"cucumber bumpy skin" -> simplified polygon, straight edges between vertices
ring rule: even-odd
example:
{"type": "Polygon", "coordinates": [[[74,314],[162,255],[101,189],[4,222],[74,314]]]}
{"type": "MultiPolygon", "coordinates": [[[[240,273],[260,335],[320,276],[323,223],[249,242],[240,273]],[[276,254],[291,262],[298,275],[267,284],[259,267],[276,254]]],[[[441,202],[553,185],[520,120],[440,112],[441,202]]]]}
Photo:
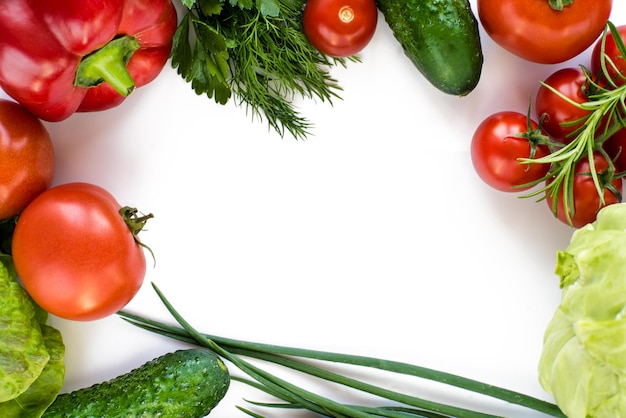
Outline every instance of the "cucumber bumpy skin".
{"type": "Polygon", "coordinates": [[[186,349],[169,353],[150,361],[128,373],[111,380],[69,393],[59,395],[41,417],[50,418],[54,417],[75,418],[132,418],[147,417],[174,418],[198,418],[206,416],[226,394],[230,383],[230,377],[227,367],[219,357],[208,349],[186,349]]]}
{"type": "Polygon", "coordinates": [[[482,71],[483,55],[477,20],[467,0],[377,0],[377,4],[387,23],[406,54],[417,68],[432,85],[445,93],[460,96],[468,95],[477,85],[482,71]]]}

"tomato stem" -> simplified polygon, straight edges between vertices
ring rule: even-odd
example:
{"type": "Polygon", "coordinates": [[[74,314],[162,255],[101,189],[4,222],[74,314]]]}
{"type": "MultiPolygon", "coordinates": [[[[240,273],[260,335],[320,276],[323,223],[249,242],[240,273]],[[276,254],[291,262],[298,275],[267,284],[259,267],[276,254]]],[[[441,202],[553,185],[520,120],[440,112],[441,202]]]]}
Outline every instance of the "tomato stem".
{"type": "Polygon", "coordinates": [[[143,229],[148,220],[154,217],[151,213],[146,215],[138,216],[139,211],[135,208],[126,206],[120,209],[119,212],[127,226],[137,244],[142,247],[149,251],[153,259],[154,263],[156,263],[156,259],[154,253],[151,248],[139,240],[138,236],[139,232],[143,229]]]}
{"type": "Polygon", "coordinates": [[[551,8],[556,11],[561,11],[563,10],[565,6],[569,6],[573,4],[575,0],[548,0],[549,3],[551,8]]]}

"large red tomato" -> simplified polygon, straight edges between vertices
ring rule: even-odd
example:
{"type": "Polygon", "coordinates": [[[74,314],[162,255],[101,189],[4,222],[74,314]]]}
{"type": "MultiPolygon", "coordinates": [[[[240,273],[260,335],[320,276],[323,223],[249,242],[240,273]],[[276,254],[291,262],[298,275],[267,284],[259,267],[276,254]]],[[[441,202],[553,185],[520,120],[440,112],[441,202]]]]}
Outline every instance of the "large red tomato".
{"type": "Polygon", "coordinates": [[[529,61],[547,64],[560,63],[576,56],[592,45],[602,32],[609,18],[612,7],[612,0],[574,0],[572,4],[564,7],[561,11],[553,10],[548,0],[478,0],[477,5],[479,18],[486,32],[496,43],[516,55],[529,61]]]}
{"type": "Polygon", "coordinates": [[[321,52],[327,55],[337,57],[345,57],[354,55],[362,50],[370,41],[374,35],[377,23],[378,9],[375,0],[307,0],[303,13],[303,28],[306,35],[313,46],[321,52]]]}
{"type": "Polygon", "coordinates": [[[29,204],[17,221],[12,242],[12,253],[16,270],[26,290],[43,309],[59,317],[74,320],[95,320],[114,313],[126,305],[135,295],[143,283],[146,270],[146,261],[143,249],[120,212],[122,207],[109,192],[95,185],[84,183],[69,183],[48,189],[29,204]]]}
{"type": "Polygon", "coordinates": [[[53,180],[55,169],[55,158],[53,146],[48,132],[41,121],[18,104],[7,100],[0,100],[0,220],[13,217],[23,210],[38,194],[49,188],[53,180]]]}

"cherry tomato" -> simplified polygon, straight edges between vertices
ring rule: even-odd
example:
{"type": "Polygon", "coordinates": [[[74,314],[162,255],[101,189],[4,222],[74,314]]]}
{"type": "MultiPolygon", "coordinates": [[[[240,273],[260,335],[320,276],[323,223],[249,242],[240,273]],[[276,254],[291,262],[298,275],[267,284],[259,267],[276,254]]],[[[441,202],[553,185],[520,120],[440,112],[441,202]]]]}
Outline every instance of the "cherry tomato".
{"type": "Polygon", "coordinates": [[[546,64],[553,64],[562,62],[577,56],[594,43],[605,27],[612,9],[612,0],[593,0],[593,5],[584,0],[574,0],[572,4],[559,11],[552,9],[548,0],[484,0],[478,0],[477,7],[479,18],[487,34],[502,47],[514,54],[529,61],[546,64]]]}
{"type": "MultiPolygon", "coordinates": [[[[578,228],[595,221],[598,212],[602,207],[621,202],[622,180],[618,178],[606,178],[608,174],[606,170],[609,166],[607,160],[599,153],[594,153],[594,159],[595,169],[600,178],[600,182],[604,189],[604,204],[601,204],[600,199],[593,180],[591,176],[591,168],[587,156],[580,160],[575,167],[572,194],[572,200],[573,206],[566,212],[564,201],[564,192],[562,187],[558,190],[557,197],[556,217],[562,222],[573,227],[578,228]],[[611,188],[618,192],[619,197],[611,188]],[[612,187],[608,187],[609,183],[612,187]]],[[[546,200],[549,208],[554,212],[554,196],[548,194],[546,200]]],[[[550,184],[550,179],[546,184],[550,184]]]]}
{"type": "MultiPolygon", "coordinates": [[[[626,83],[626,60],[619,51],[611,32],[608,32],[605,41],[604,52],[605,56],[611,60],[612,64],[608,61],[606,61],[606,65],[607,73],[617,86],[622,85],[626,83]],[[617,77],[617,71],[622,75],[617,77]],[[613,65],[618,69],[614,69],[613,65]]],[[[593,49],[591,57],[591,71],[596,76],[602,72],[602,47],[603,39],[601,38],[596,43],[593,49]]],[[[626,40],[626,25],[617,27],[617,28],[622,40],[626,40]]]]}
{"type": "Polygon", "coordinates": [[[371,40],[375,32],[378,16],[378,10],[375,0],[307,0],[303,13],[303,27],[305,34],[313,46],[324,54],[335,57],[345,57],[354,55],[361,51],[371,40]]]}
{"type": "Polygon", "coordinates": [[[502,111],[489,116],[477,127],[471,142],[471,158],[475,169],[480,178],[491,187],[504,192],[517,192],[529,189],[532,185],[517,187],[542,179],[547,173],[549,169],[549,164],[539,163],[523,164],[519,162],[519,158],[531,158],[531,151],[534,147],[534,158],[544,157],[550,153],[546,145],[534,142],[538,134],[545,137],[545,133],[539,132],[537,123],[531,119],[529,132],[529,121],[527,115],[511,111],[502,111]],[[528,133],[531,139],[515,135],[528,133]]]}
{"type": "Polygon", "coordinates": [[[120,213],[121,206],[110,193],[98,186],[86,183],[70,183],[50,188],[33,200],[18,218],[12,241],[12,254],[16,270],[26,290],[41,307],[52,314],[67,319],[84,321],[99,319],[114,313],[127,304],[135,295],[141,286],[146,272],[146,261],[143,248],[137,241],[129,226],[120,213]]]}
{"type": "MultiPolygon", "coordinates": [[[[540,119],[543,114],[547,115],[542,124],[543,129],[554,139],[563,143],[571,142],[574,137],[572,133],[583,125],[584,121],[573,123],[589,115],[589,111],[575,106],[543,85],[538,90],[535,101],[536,118],[540,119]]],[[[588,98],[584,91],[587,79],[582,70],[576,67],[559,69],[544,80],[544,84],[548,85],[574,102],[579,104],[587,102],[588,98]]]]}
{"type": "Polygon", "coordinates": [[[626,129],[621,129],[616,133],[606,140],[603,147],[609,156],[613,161],[615,165],[617,172],[622,172],[626,171],[626,129]]]}
{"type": "Polygon", "coordinates": [[[11,218],[19,213],[39,194],[51,186],[55,170],[55,158],[53,146],[48,132],[40,120],[18,104],[7,100],[0,100],[0,168],[0,220],[11,218]]]}

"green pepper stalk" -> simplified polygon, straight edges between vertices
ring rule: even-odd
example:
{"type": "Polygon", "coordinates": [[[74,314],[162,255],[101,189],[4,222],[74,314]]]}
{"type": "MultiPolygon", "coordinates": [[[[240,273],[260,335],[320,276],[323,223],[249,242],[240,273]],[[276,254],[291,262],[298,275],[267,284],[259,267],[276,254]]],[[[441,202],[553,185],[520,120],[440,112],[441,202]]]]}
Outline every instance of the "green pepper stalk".
{"type": "MultiPolygon", "coordinates": [[[[256,404],[268,407],[305,409],[324,416],[364,418],[383,417],[440,417],[495,418],[494,415],[431,401],[363,382],[302,361],[302,359],[311,359],[324,362],[348,364],[422,378],[453,386],[542,412],[549,416],[565,418],[556,405],[523,394],[455,375],[410,364],[376,358],[256,343],[224,338],[200,333],[181,316],[154,283],[155,290],[161,300],[180,326],[173,326],[123,311],[117,312],[120,316],[135,326],[176,340],[209,348],[232,363],[251,379],[233,377],[275,397],[282,402],[256,404]],[[393,401],[402,406],[387,406],[371,407],[343,404],[299,387],[275,376],[241,358],[241,355],[271,363],[315,377],[393,401]]],[[[250,415],[260,417],[249,410],[239,408],[250,415]]]]}

